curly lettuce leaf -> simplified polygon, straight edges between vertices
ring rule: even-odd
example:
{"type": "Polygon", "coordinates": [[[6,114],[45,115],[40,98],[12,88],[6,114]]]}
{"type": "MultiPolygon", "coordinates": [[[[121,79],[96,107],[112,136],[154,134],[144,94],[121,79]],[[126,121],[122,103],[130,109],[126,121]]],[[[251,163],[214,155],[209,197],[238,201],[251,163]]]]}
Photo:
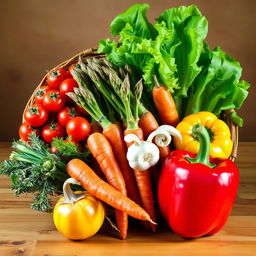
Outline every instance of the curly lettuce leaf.
{"type": "Polygon", "coordinates": [[[134,29],[128,22],[120,33],[120,41],[122,44],[118,45],[115,41],[111,41],[108,39],[100,41],[98,51],[106,53],[108,59],[119,67],[125,64],[129,64],[140,70],[148,89],[151,90],[153,86],[152,74],[156,74],[160,82],[166,85],[172,92],[174,88],[178,88],[177,78],[176,78],[175,74],[177,70],[174,57],[173,57],[175,49],[179,44],[168,45],[172,40],[172,35],[166,27],[165,23],[158,24],[154,24],[155,31],[157,31],[157,36],[153,39],[148,39],[137,36],[133,34],[134,29]]]}
{"type": "MultiPolygon", "coordinates": [[[[111,24],[111,31],[113,35],[119,35],[119,41],[115,42],[108,39],[99,41],[99,52],[105,52],[107,59],[118,66],[122,66],[126,64],[130,64],[139,76],[143,76],[145,86],[148,90],[144,96],[149,97],[152,88],[153,88],[152,75],[156,75],[161,83],[165,85],[169,90],[173,94],[180,118],[188,114],[204,110],[212,112],[219,116],[221,111],[232,108],[239,109],[242,105],[248,94],[248,89],[250,85],[244,81],[240,81],[242,69],[239,63],[229,56],[218,47],[212,51],[204,42],[208,32],[208,23],[206,19],[195,5],[187,6],[183,6],[166,10],[156,20],[155,24],[150,24],[145,14],[150,6],[143,4],[136,4],[131,7],[125,12],[117,16],[111,24]]],[[[234,120],[237,124],[242,125],[242,119],[233,113],[234,120]]]]}
{"type": "Polygon", "coordinates": [[[174,52],[175,62],[177,66],[177,75],[180,87],[178,90],[175,90],[174,97],[175,99],[188,96],[188,90],[195,78],[201,71],[201,67],[197,63],[200,57],[203,46],[203,41],[206,37],[208,32],[208,23],[206,19],[195,5],[189,6],[183,6],[176,8],[172,8],[164,11],[156,21],[160,23],[164,21],[167,27],[173,35],[174,40],[179,43],[174,52]]]}
{"type": "Polygon", "coordinates": [[[141,43],[138,43],[135,47],[133,52],[137,54],[148,54],[151,56],[151,60],[142,68],[143,73],[144,73],[143,77],[147,84],[153,84],[152,74],[156,74],[160,82],[161,83],[166,85],[172,93],[174,88],[178,88],[177,77],[176,79],[175,73],[177,70],[175,62],[175,58],[172,56],[175,50],[179,43],[171,45],[170,47],[166,47],[172,39],[172,35],[166,27],[165,23],[163,22],[159,24],[154,24],[154,28],[155,27],[158,33],[157,37],[154,39],[143,39],[141,43]]]}
{"type": "Polygon", "coordinates": [[[127,24],[129,24],[133,27],[133,31],[132,32],[134,36],[138,36],[144,38],[150,39],[155,37],[156,36],[156,32],[153,26],[148,20],[146,16],[147,11],[150,5],[146,4],[135,4],[128,9],[128,10],[121,14],[115,17],[113,21],[111,22],[110,29],[113,36],[119,35],[124,28],[125,28],[127,24]]]}
{"type": "MultiPolygon", "coordinates": [[[[204,51],[202,53],[198,64],[202,66],[202,70],[195,80],[189,92],[189,97],[186,103],[186,107],[185,116],[200,111],[208,111],[220,116],[221,111],[229,109],[239,109],[248,95],[248,89],[250,85],[245,81],[239,81],[242,71],[240,64],[228,55],[217,46],[212,52],[205,43],[204,51]]],[[[233,121],[239,125],[243,124],[243,120],[236,115],[233,121]]]]}

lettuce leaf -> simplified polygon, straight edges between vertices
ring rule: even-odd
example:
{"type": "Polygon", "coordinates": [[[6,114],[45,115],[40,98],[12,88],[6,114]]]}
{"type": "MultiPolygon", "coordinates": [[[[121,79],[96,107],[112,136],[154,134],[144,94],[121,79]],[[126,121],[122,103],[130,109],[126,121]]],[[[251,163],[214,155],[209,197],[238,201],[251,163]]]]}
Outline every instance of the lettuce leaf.
{"type": "Polygon", "coordinates": [[[121,45],[109,39],[100,41],[98,51],[106,53],[107,59],[109,60],[118,66],[129,64],[140,70],[149,91],[151,91],[153,87],[153,82],[152,75],[155,74],[161,83],[166,85],[172,93],[174,88],[178,88],[178,80],[175,74],[177,71],[174,55],[175,48],[179,45],[179,42],[175,44],[169,45],[172,40],[172,35],[166,26],[164,22],[152,25],[156,32],[156,37],[153,39],[149,39],[142,37],[140,37],[134,33],[134,28],[130,23],[126,23],[119,34],[121,45]]]}
{"type": "Polygon", "coordinates": [[[150,39],[155,37],[156,36],[156,32],[153,26],[148,20],[146,16],[147,10],[149,9],[149,5],[147,4],[135,4],[128,9],[128,10],[114,18],[115,19],[111,22],[110,29],[113,36],[119,35],[122,30],[126,27],[126,24],[130,24],[133,28],[132,35],[140,37],[150,39]]]}
{"type": "MultiPolygon", "coordinates": [[[[218,47],[213,50],[209,49],[208,45],[204,41],[208,32],[208,23],[206,19],[195,5],[183,6],[166,10],[157,18],[155,24],[151,24],[148,20],[146,15],[149,5],[145,4],[135,4],[125,12],[117,16],[112,22],[110,26],[112,35],[120,37],[118,41],[107,39],[100,41],[98,51],[106,54],[107,59],[119,67],[128,64],[132,66],[137,75],[144,77],[144,83],[147,90],[143,90],[143,97],[152,101],[151,92],[153,85],[152,75],[156,75],[161,84],[165,85],[173,95],[180,117],[181,118],[189,114],[204,110],[212,112],[219,116],[222,110],[234,108],[239,109],[242,105],[248,94],[248,89],[250,85],[245,81],[240,81],[242,70],[240,64],[229,56],[218,47]]],[[[242,125],[244,121],[236,114],[232,114],[232,118],[237,124],[242,125]]]]}
{"type": "Polygon", "coordinates": [[[197,63],[200,57],[203,46],[203,41],[206,37],[208,32],[208,23],[205,17],[201,13],[195,5],[189,6],[183,6],[176,8],[172,8],[164,11],[157,20],[157,22],[165,22],[168,28],[171,32],[175,41],[179,43],[174,52],[175,62],[177,66],[177,75],[179,83],[179,89],[175,91],[174,96],[176,99],[180,97],[188,97],[188,90],[195,78],[201,71],[201,67],[197,63]]]}
{"type": "MultiPolygon", "coordinates": [[[[199,111],[209,111],[219,116],[222,110],[233,109],[239,109],[246,98],[248,94],[248,89],[250,85],[245,81],[239,81],[242,71],[240,64],[228,55],[217,46],[212,52],[206,44],[202,53],[198,64],[202,66],[202,70],[195,80],[189,92],[189,98],[186,103],[186,107],[185,116],[189,114],[198,112],[199,111]]],[[[238,126],[243,124],[243,121],[236,116],[233,121],[237,122],[238,126]]]]}

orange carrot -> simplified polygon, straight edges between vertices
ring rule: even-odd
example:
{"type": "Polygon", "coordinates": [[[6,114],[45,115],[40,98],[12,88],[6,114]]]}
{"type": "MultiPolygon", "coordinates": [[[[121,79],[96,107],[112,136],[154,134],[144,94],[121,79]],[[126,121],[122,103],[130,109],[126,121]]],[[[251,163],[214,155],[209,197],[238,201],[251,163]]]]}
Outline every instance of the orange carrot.
{"type": "Polygon", "coordinates": [[[132,199],[135,202],[140,205],[141,203],[140,197],[133,171],[130,167],[128,161],[126,157],[127,151],[126,145],[124,141],[124,137],[123,132],[120,126],[120,124],[114,123],[109,126],[103,129],[103,134],[108,140],[112,148],[115,157],[118,163],[124,178],[126,186],[128,197],[132,199]]]}
{"type": "Polygon", "coordinates": [[[171,125],[176,127],[179,121],[179,118],[175,103],[170,92],[169,91],[166,87],[162,85],[160,86],[158,82],[156,77],[154,75],[155,86],[152,91],[154,102],[159,114],[161,122],[164,124],[171,125]]]}
{"type": "MultiPolygon", "coordinates": [[[[152,220],[155,221],[155,211],[154,207],[152,189],[149,170],[140,171],[135,169],[134,168],[134,172],[137,184],[139,190],[143,208],[148,212],[152,220]]],[[[130,134],[134,134],[141,140],[143,140],[143,132],[141,128],[137,128],[133,129],[126,129],[124,133],[125,135],[130,134]]],[[[153,231],[155,231],[156,225],[152,223],[150,223],[150,225],[153,231]]],[[[127,143],[127,147],[128,147],[133,143],[127,143]]]]}
{"type": "Polygon", "coordinates": [[[95,197],[103,201],[118,210],[123,211],[129,215],[137,219],[148,221],[153,223],[148,213],[138,205],[130,199],[124,195],[107,183],[100,179],[88,165],[79,159],[73,159],[68,162],[66,169],[69,175],[74,178],[81,183],[82,187],[95,197]]]}
{"type": "MultiPolygon", "coordinates": [[[[143,131],[143,133],[146,138],[154,131],[159,127],[158,123],[154,116],[150,111],[145,111],[140,117],[139,122],[139,126],[143,131]]],[[[164,147],[158,147],[160,152],[160,160],[161,162],[169,155],[170,151],[170,147],[168,146],[164,147]]]]}
{"type": "MultiPolygon", "coordinates": [[[[87,144],[88,148],[100,166],[102,171],[106,177],[108,182],[112,186],[124,195],[127,195],[125,183],[121,171],[115,158],[110,144],[104,135],[100,133],[93,133],[88,137],[87,144]]],[[[117,210],[115,212],[117,226],[120,232],[121,239],[125,239],[127,235],[128,223],[128,218],[127,213],[117,210]]]]}

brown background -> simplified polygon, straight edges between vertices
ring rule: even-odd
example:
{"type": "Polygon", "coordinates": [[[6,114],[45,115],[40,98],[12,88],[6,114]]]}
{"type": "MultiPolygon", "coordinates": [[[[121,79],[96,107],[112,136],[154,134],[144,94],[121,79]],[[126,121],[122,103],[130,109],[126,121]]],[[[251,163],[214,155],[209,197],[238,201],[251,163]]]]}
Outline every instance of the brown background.
{"type": "MultiPolygon", "coordinates": [[[[23,109],[29,97],[47,70],[51,69],[59,63],[86,48],[96,46],[99,39],[109,37],[109,24],[114,17],[128,8],[131,4],[145,1],[105,0],[40,0],[10,0],[0,2],[1,12],[0,19],[1,29],[0,52],[1,56],[0,79],[1,83],[0,104],[0,140],[5,141],[17,136],[17,130],[20,123],[23,109]]],[[[240,61],[244,69],[243,78],[253,84],[255,83],[256,46],[255,42],[256,34],[256,0],[221,0],[209,1],[205,0],[197,1],[165,0],[159,1],[147,0],[150,5],[149,16],[152,20],[160,14],[164,9],[194,3],[198,5],[204,15],[209,19],[209,32],[207,40],[211,47],[219,45],[234,58],[240,61]]],[[[256,108],[254,88],[250,88],[250,95],[239,114],[244,117],[246,124],[240,131],[240,140],[247,141],[256,141],[255,122],[256,108]]]]}

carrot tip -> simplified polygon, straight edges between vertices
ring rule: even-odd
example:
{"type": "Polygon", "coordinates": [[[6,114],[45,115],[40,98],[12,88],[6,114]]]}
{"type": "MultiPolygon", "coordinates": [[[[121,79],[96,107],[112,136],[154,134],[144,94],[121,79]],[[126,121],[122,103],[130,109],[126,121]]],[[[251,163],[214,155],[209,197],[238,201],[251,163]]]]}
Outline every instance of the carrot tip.
{"type": "Polygon", "coordinates": [[[151,219],[148,220],[151,224],[156,225],[158,224],[151,219]]]}

